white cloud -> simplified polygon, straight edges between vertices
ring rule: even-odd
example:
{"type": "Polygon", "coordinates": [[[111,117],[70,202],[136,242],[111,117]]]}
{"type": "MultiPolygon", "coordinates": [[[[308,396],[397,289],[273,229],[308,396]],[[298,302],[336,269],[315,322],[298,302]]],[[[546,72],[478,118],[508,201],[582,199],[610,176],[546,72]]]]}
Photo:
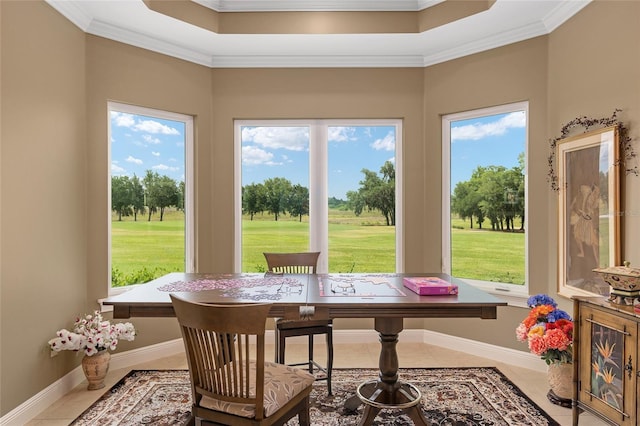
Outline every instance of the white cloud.
{"type": "Polygon", "coordinates": [[[160,144],[161,142],[161,140],[152,136],[148,134],[144,134],[146,135],[142,135],[143,140],[148,143],[153,144],[160,144]]]}
{"type": "Polygon", "coordinates": [[[179,167],[173,167],[162,164],[157,165],[153,166],[152,165],[152,169],[166,171],[174,171],[174,172],[179,170],[179,167]]]}
{"type": "Polygon", "coordinates": [[[351,127],[328,127],[328,141],[333,142],[347,142],[351,140],[358,140],[353,136],[355,133],[355,128],[351,127]]]}
{"type": "Polygon", "coordinates": [[[130,128],[136,131],[141,131],[154,134],[178,135],[181,133],[176,129],[153,120],[140,120],[136,121],[135,115],[116,111],[110,111],[112,121],[116,126],[130,128]]]}
{"type": "Polygon", "coordinates": [[[242,161],[244,165],[272,165],[283,164],[281,163],[277,163],[273,161],[273,154],[264,150],[260,148],[246,146],[242,148],[242,161]]]}
{"type": "Polygon", "coordinates": [[[143,164],[143,161],[140,159],[135,158],[132,156],[128,156],[126,160],[124,161],[131,163],[133,163],[139,165],[143,164]]]}
{"type": "Polygon", "coordinates": [[[153,151],[150,153],[154,156],[159,157],[161,155],[160,152],[157,152],[153,151]]]}
{"type": "Polygon", "coordinates": [[[135,120],[132,114],[123,113],[114,111],[111,111],[111,117],[114,124],[119,127],[125,127],[130,128],[135,124],[135,120]]]}
{"type": "Polygon", "coordinates": [[[119,166],[114,162],[112,162],[111,166],[111,170],[112,174],[118,175],[119,174],[124,174],[126,171],[127,170],[119,166]]]}
{"type": "Polygon", "coordinates": [[[242,129],[242,138],[243,142],[252,142],[265,148],[270,149],[285,149],[295,151],[304,151],[308,149],[309,134],[307,127],[254,127],[252,128],[246,127],[242,129]]]}
{"type": "Polygon", "coordinates": [[[176,135],[180,134],[178,130],[163,124],[157,121],[151,120],[140,120],[135,126],[135,130],[142,131],[154,134],[176,135]]]}
{"type": "Polygon", "coordinates": [[[451,141],[462,140],[478,140],[490,136],[503,135],[509,128],[522,128],[526,126],[526,118],[524,110],[508,114],[496,121],[487,123],[481,123],[465,125],[451,128],[451,141]]]}
{"type": "Polygon", "coordinates": [[[389,132],[383,139],[378,139],[371,144],[371,147],[376,150],[394,151],[395,147],[395,136],[393,132],[389,132]]]}

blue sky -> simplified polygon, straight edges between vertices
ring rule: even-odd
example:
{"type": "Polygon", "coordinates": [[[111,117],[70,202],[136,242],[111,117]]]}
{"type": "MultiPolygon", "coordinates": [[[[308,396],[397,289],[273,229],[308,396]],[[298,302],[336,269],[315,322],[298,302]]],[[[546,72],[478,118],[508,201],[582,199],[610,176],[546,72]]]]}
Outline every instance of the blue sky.
{"type": "MultiPolygon", "coordinates": [[[[111,174],[117,176],[122,175],[144,177],[146,170],[152,170],[179,181],[184,180],[184,124],[181,122],[111,111],[111,174]]],[[[477,166],[501,165],[510,168],[518,165],[517,155],[525,150],[526,117],[524,111],[453,122],[451,130],[452,190],[457,182],[468,180],[477,166]]],[[[242,184],[261,183],[267,178],[284,177],[294,183],[309,187],[309,132],[307,127],[242,127],[242,184]]],[[[386,160],[395,163],[396,134],[394,126],[336,126],[329,128],[329,195],[346,200],[346,191],[357,189],[363,177],[362,168],[378,172],[386,160]]]]}
{"type": "Polygon", "coordinates": [[[116,177],[125,175],[131,177],[135,175],[142,179],[149,169],[161,175],[166,175],[177,181],[183,181],[185,174],[185,134],[185,128],[184,123],[175,121],[111,111],[111,174],[116,177]]]}
{"type": "MultiPolygon", "coordinates": [[[[305,127],[248,127],[242,127],[242,184],[261,183],[268,178],[285,177],[293,183],[309,187],[309,129],[305,127]]],[[[359,186],[359,181],[363,179],[362,169],[367,169],[378,173],[382,165],[387,161],[395,162],[395,126],[333,126],[328,128],[329,154],[329,196],[346,200],[346,191],[357,190],[359,186]]]]}
{"type": "Polygon", "coordinates": [[[503,166],[510,168],[518,166],[518,154],[525,152],[526,130],[526,116],[524,111],[502,114],[452,122],[451,127],[451,186],[452,192],[458,182],[469,180],[474,170],[479,166],[503,166]]]}

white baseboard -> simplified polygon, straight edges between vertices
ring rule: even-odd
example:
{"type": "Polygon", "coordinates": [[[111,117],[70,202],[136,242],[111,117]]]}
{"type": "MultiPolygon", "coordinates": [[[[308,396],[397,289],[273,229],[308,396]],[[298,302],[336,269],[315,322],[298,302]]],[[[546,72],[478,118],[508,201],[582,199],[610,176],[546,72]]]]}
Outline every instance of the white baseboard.
{"type": "MultiPolygon", "coordinates": [[[[402,342],[429,344],[481,357],[511,365],[541,372],[547,372],[547,365],[536,355],[512,349],[454,336],[428,330],[416,329],[408,329],[402,331],[398,339],[402,342]]],[[[379,341],[378,333],[374,330],[334,330],[333,337],[334,344],[345,343],[375,343],[379,341]]],[[[306,343],[306,337],[297,337],[290,340],[299,339],[299,343],[306,343]]],[[[267,339],[269,339],[269,331],[267,331],[267,339]]],[[[273,339],[273,331],[270,338],[273,339]]]]}
{"type": "MultiPolygon", "coordinates": [[[[503,363],[540,372],[547,372],[547,364],[534,354],[468,339],[448,335],[427,330],[413,330],[422,335],[424,343],[442,347],[489,359],[503,363]]],[[[404,330],[400,336],[404,337],[404,330]]]]}
{"type": "MultiPolygon", "coordinates": [[[[402,330],[400,337],[402,342],[425,343],[498,361],[504,363],[541,372],[546,372],[546,364],[533,354],[463,338],[448,335],[427,330],[414,329],[402,330]]],[[[73,370],[1,418],[0,425],[7,426],[18,426],[26,423],[84,381],[85,377],[80,366],[73,370]]],[[[130,367],[157,359],[185,352],[181,338],[169,341],[112,355],[110,367],[115,370],[130,367]]],[[[379,341],[378,333],[373,330],[334,330],[333,340],[335,344],[346,343],[374,343],[379,341]]],[[[272,330],[267,330],[265,338],[267,342],[273,341],[274,337],[272,330]]]]}
{"type": "MultiPolygon", "coordinates": [[[[66,394],[86,380],[82,368],[78,366],[61,378],[1,418],[0,425],[5,426],[20,426],[25,424],[35,416],[44,410],[66,394]]],[[[114,370],[133,366],[141,363],[185,352],[181,338],[174,340],[124,352],[112,354],[110,368],[114,370]]]]}

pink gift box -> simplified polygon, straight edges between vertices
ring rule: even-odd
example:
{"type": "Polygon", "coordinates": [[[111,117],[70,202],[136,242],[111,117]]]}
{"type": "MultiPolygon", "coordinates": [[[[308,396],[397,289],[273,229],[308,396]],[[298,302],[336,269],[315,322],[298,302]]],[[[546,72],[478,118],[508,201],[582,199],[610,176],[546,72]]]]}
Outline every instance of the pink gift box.
{"type": "Polygon", "coordinates": [[[458,295],[458,286],[454,284],[437,277],[405,277],[403,280],[403,286],[420,295],[458,295]]]}

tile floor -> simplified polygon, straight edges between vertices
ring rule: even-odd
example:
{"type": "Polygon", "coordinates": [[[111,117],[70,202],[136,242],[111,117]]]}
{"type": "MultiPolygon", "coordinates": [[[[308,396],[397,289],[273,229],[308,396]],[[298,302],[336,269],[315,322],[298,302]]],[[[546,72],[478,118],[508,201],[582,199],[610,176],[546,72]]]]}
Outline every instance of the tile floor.
{"type": "MultiPolygon", "coordinates": [[[[397,346],[400,367],[472,367],[495,366],[513,382],[536,403],[563,426],[571,425],[571,409],[559,407],[550,403],[546,397],[548,387],[545,374],[480,357],[435,346],[419,343],[405,343],[399,342],[397,346]]],[[[67,425],[88,407],[131,369],[187,369],[186,361],[183,355],[170,356],[123,369],[110,371],[106,380],[106,390],[86,391],[86,383],[78,386],[69,393],[42,412],[34,416],[27,426],[36,426],[45,425],[50,426],[67,425]]],[[[334,343],[334,368],[347,368],[351,367],[374,368],[378,367],[379,343],[362,343],[356,344],[334,343]]],[[[306,358],[306,344],[287,343],[287,362],[296,362],[306,358]]],[[[606,425],[602,421],[588,414],[581,414],[579,424],[583,426],[597,426],[606,425]]],[[[315,353],[325,355],[318,341],[315,353]]],[[[273,354],[273,345],[267,345],[267,354],[273,354]]]]}

